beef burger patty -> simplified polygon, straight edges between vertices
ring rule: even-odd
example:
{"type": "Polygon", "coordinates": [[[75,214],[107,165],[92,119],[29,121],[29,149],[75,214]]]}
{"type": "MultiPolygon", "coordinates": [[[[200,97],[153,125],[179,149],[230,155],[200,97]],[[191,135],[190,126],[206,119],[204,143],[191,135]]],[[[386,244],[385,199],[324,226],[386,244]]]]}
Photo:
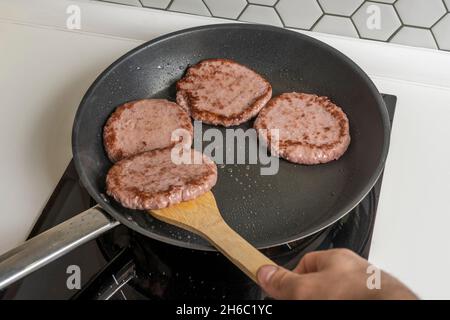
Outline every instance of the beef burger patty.
{"type": "Polygon", "coordinates": [[[112,114],[107,121],[104,127],[103,136],[104,146],[109,158],[113,162],[147,151],[158,149],[170,148],[176,143],[171,141],[171,136],[173,131],[179,128],[187,130],[192,138],[193,133],[193,129],[190,117],[180,106],[175,103],[162,99],[145,99],[126,103],[118,107],[112,114]]]}
{"type": "Polygon", "coordinates": [[[199,164],[177,164],[171,160],[171,149],[163,149],[146,152],[118,162],[109,170],[106,180],[107,194],[111,196],[125,207],[132,209],[139,209],[143,210],[158,209],[164,208],[174,204],[193,199],[210,190],[215,184],[217,180],[217,168],[214,162],[206,156],[193,150],[189,150],[191,159],[195,158],[203,160],[199,164]]]}
{"type": "Polygon", "coordinates": [[[267,144],[271,147],[273,152],[291,162],[310,165],[329,162],[340,158],[346,151],[350,143],[349,123],[346,114],[326,97],[309,94],[292,92],[283,94],[272,99],[260,112],[254,124],[255,129],[262,133],[262,129],[279,129],[279,145],[273,142],[270,133],[266,136],[267,144]]]}
{"type": "Polygon", "coordinates": [[[228,126],[237,125],[247,121],[251,118],[255,117],[264,105],[270,100],[272,93],[272,88],[269,82],[256,72],[234,61],[226,59],[209,59],[201,62],[189,68],[183,78],[177,82],[177,93],[176,97],[177,103],[191,113],[193,118],[209,124],[228,126]]]}

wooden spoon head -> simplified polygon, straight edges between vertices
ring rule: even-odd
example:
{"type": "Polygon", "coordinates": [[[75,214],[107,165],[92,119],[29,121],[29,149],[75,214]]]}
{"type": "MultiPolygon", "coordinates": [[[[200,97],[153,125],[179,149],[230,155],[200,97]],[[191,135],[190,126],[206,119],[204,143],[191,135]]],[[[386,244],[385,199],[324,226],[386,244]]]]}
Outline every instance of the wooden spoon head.
{"type": "Polygon", "coordinates": [[[196,233],[223,221],[215,200],[213,193],[210,191],[192,200],[183,202],[163,209],[153,210],[149,211],[150,214],[156,218],[165,222],[171,224],[184,228],[196,233]]]}
{"type": "Polygon", "coordinates": [[[257,283],[257,273],[260,267],[264,265],[277,265],[256,249],[227,225],[221,216],[216,204],[214,196],[211,192],[208,192],[193,200],[174,205],[164,209],[155,210],[149,211],[153,216],[163,221],[180,227],[201,235],[220,251],[232,262],[244,272],[253,280],[257,283]]]}

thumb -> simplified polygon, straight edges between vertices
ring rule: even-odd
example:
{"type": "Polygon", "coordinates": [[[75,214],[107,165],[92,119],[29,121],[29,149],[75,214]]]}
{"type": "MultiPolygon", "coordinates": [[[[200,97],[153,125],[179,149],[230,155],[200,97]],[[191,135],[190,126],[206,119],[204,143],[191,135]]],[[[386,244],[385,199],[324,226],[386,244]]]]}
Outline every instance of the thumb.
{"type": "Polygon", "coordinates": [[[278,266],[269,265],[265,265],[258,270],[257,275],[258,282],[265,292],[270,296],[276,299],[290,300],[299,299],[301,298],[300,292],[302,283],[303,281],[302,276],[286,269],[278,266]]]}

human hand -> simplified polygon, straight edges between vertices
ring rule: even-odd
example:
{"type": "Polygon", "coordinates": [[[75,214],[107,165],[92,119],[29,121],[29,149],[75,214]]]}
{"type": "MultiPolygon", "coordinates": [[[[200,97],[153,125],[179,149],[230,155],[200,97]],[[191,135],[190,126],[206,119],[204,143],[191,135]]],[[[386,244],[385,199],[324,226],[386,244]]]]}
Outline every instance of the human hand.
{"type": "Polygon", "coordinates": [[[305,255],[294,270],[290,271],[281,267],[263,266],[257,271],[258,282],[268,295],[276,299],[298,300],[303,299],[398,299],[418,299],[405,285],[385,272],[381,271],[380,289],[368,289],[367,280],[370,274],[366,273],[370,263],[348,249],[330,249],[332,250],[312,252],[305,255]]]}

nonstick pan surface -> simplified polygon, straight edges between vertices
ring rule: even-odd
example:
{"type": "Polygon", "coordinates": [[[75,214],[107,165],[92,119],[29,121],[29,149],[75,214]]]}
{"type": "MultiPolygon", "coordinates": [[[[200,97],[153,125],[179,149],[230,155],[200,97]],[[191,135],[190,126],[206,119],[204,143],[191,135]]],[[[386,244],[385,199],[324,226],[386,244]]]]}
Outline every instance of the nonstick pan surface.
{"type": "MultiPolygon", "coordinates": [[[[146,212],[126,209],[105,194],[105,176],[111,165],[104,150],[102,140],[102,129],[107,119],[116,107],[125,102],[145,98],[163,98],[175,100],[175,82],[182,77],[187,67],[207,58],[224,58],[233,59],[259,72],[272,84],[274,96],[284,92],[298,91],[328,96],[346,112],[350,121],[351,145],[342,159],[327,164],[312,166],[296,165],[280,159],[279,172],[275,175],[260,175],[260,165],[218,165],[219,175],[217,184],[213,189],[220,211],[228,224],[257,248],[273,247],[306,237],[339,220],[358,204],[373,186],[383,169],[389,146],[389,124],[387,112],[381,96],[367,75],[347,57],[326,44],[299,33],[269,26],[245,24],[219,24],[184,30],[164,36],[146,43],[124,55],[101,74],[88,90],[80,105],[74,122],[72,142],[75,165],[83,183],[93,198],[113,217],[129,227],[149,237],[183,247],[204,250],[214,250],[212,246],[200,237],[189,232],[156,220],[146,212]]],[[[252,121],[238,127],[245,129],[251,127],[252,121]]]]}

